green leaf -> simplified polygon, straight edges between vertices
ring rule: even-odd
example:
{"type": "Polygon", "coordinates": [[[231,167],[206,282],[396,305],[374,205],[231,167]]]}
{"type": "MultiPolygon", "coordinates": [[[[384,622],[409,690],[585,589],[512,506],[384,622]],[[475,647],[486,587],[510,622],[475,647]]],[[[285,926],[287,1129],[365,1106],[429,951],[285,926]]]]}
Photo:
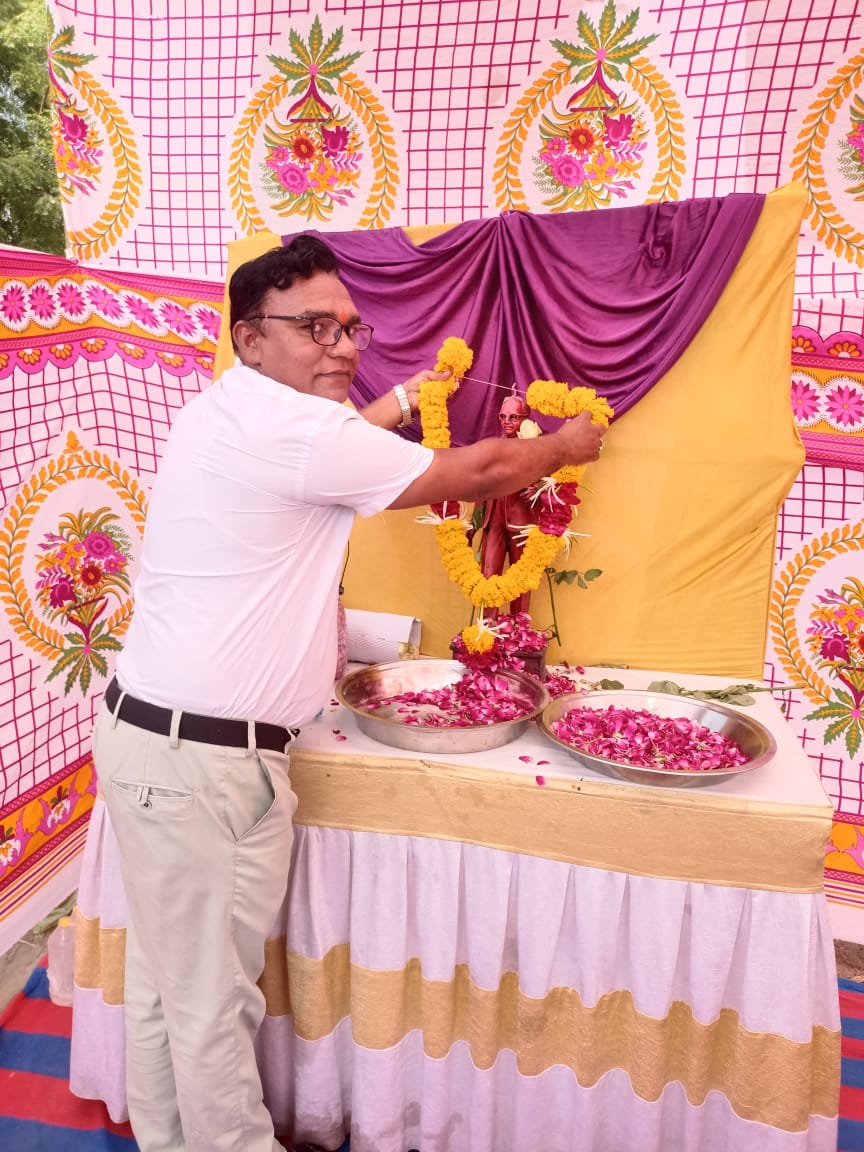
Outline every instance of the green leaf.
{"type": "Polygon", "coordinates": [[[80,659],[68,673],[64,685],[64,694],[67,695],[74,685],[80,674],[82,666],[80,659]]]}
{"type": "Polygon", "coordinates": [[[620,690],[624,688],[623,683],[618,680],[603,678],[595,683],[594,687],[604,690],[620,690]]]}
{"type": "Polygon", "coordinates": [[[835,689],[835,697],[850,708],[853,707],[853,700],[850,693],[842,689],[835,689]]]}
{"type": "Polygon", "coordinates": [[[588,569],[584,574],[584,579],[589,582],[598,579],[602,574],[602,570],[598,569],[588,569]]]}
{"type": "Polygon", "coordinates": [[[725,691],[717,690],[699,690],[685,694],[701,700],[722,702],[738,706],[749,706],[755,704],[755,697],[743,691],[729,689],[725,691]]]}
{"type": "Polygon", "coordinates": [[[637,8],[632,10],[622,21],[620,25],[605,40],[605,45],[607,52],[611,52],[634,31],[639,17],[639,9],[637,8]]]}
{"type": "Polygon", "coordinates": [[[319,68],[319,76],[337,77],[361,57],[362,53],[358,51],[336,59],[319,68]]]}
{"type": "Polygon", "coordinates": [[[593,60],[593,54],[581,47],[577,47],[569,42],[561,40],[552,40],[551,44],[560,54],[575,64],[580,64],[587,63],[593,60]]]}
{"type": "Polygon", "coordinates": [[[316,15],[310,31],[309,42],[309,46],[311,54],[315,59],[319,56],[323,42],[323,34],[320,19],[318,15],[316,15]]]}
{"type": "Polygon", "coordinates": [[[344,36],[343,28],[339,27],[329,38],[320,53],[318,60],[319,65],[328,60],[336,52],[340,49],[344,36]]]}
{"type": "Polygon", "coordinates": [[[650,691],[676,695],[682,694],[683,690],[680,686],[673,682],[668,680],[657,680],[650,683],[647,690],[650,691]]]}
{"type": "Polygon", "coordinates": [[[313,62],[309,55],[307,47],[299,35],[292,29],[289,35],[289,40],[292,50],[299,61],[306,67],[307,71],[311,67],[313,62]]]}
{"type": "Polygon", "coordinates": [[[91,642],[91,649],[103,651],[119,651],[123,648],[121,642],[109,634],[98,637],[91,642]]]}
{"type": "Polygon", "coordinates": [[[74,38],[75,31],[74,26],[70,25],[60,30],[51,42],[50,46],[52,50],[71,44],[74,38]]]}
{"type": "Polygon", "coordinates": [[[563,583],[570,585],[580,576],[579,571],[575,570],[566,570],[558,571],[554,578],[554,582],[559,585],[563,583]]]}
{"type": "Polygon", "coordinates": [[[95,651],[91,651],[90,656],[90,660],[93,666],[103,677],[107,675],[108,667],[107,662],[104,657],[95,651]]]}
{"type": "Polygon", "coordinates": [[[629,63],[632,58],[641,52],[657,38],[657,34],[652,34],[641,38],[628,44],[615,48],[611,54],[615,60],[621,61],[629,63]]]}
{"type": "Polygon", "coordinates": [[[580,11],[577,21],[580,36],[583,41],[591,50],[594,55],[601,48],[596,29],[585,13],[580,11]]]}
{"type": "Polygon", "coordinates": [[[269,61],[282,73],[287,77],[291,77],[295,76],[304,78],[308,76],[308,69],[296,61],[287,59],[279,56],[272,55],[268,57],[269,61]]]}
{"type": "Polygon", "coordinates": [[[852,721],[851,716],[847,716],[842,719],[837,720],[826,729],[824,736],[824,741],[826,744],[832,742],[840,736],[843,731],[852,721]]]}
{"type": "Polygon", "coordinates": [[[854,758],[858,751],[861,744],[862,734],[860,720],[848,727],[846,734],[846,746],[849,756],[854,758]]]}
{"type": "Polygon", "coordinates": [[[587,584],[584,579],[581,573],[577,573],[576,576],[577,583],[580,588],[585,589],[587,588],[587,584]]]}
{"type": "Polygon", "coordinates": [[[51,680],[72,665],[80,661],[84,655],[83,648],[69,649],[64,651],[63,655],[59,658],[51,672],[45,679],[51,680]]]}
{"type": "Polygon", "coordinates": [[[609,39],[615,28],[615,8],[613,0],[608,0],[601,14],[599,29],[600,38],[602,43],[607,44],[609,39]]]}
{"type": "Polygon", "coordinates": [[[805,716],[805,720],[825,720],[848,716],[850,710],[847,705],[834,703],[829,703],[822,706],[805,716]]]}

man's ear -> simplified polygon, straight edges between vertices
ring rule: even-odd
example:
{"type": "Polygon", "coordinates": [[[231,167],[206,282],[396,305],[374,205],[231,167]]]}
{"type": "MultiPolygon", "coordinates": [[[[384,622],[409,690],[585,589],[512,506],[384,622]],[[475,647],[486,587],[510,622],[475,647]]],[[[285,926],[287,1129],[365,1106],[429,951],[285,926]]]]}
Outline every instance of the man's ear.
{"type": "Polygon", "coordinates": [[[260,364],[261,358],[259,343],[261,338],[261,333],[257,323],[253,321],[241,320],[236,322],[232,330],[232,336],[240,359],[245,365],[256,366],[260,364]]]}

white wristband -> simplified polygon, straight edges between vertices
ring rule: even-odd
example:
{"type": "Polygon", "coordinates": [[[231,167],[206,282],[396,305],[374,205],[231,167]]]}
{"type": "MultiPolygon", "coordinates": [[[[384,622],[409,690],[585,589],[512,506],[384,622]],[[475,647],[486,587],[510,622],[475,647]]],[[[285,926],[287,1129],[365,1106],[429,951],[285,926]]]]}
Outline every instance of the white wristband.
{"type": "Polygon", "coordinates": [[[393,389],[402,413],[402,418],[400,426],[407,426],[412,424],[414,418],[405,388],[401,384],[397,384],[393,389]]]}

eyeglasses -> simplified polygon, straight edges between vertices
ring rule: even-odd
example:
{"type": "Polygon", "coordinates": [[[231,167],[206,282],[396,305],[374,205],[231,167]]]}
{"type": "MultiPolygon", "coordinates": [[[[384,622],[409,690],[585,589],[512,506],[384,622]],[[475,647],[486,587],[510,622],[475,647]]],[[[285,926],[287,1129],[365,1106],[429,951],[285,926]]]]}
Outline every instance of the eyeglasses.
{"type": "Polygon", "coordinates": [[[370,325],[362,323],[353,323],[346,326],[329,316],[313,317],[307,315],[290,315],[262,314],[248,318],[251,320],[262,320],[269,319],[291,321],[306,321],[306,327],[315,343],[327,347],[337,345],[344,331],[358,351],[366,350],[371,342],[373,329],[370,325]]]}

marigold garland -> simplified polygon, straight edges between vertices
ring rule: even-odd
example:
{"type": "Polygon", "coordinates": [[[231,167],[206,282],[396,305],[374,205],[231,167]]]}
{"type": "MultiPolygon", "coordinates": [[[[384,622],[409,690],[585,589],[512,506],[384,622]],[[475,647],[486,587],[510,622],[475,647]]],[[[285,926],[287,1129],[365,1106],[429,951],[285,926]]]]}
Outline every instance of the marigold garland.
{"type": "Polygon", "coordinates": [[[422,428],[424,432],[423,445],[434,448],[449,448],[451,443],[447,405],[447,400],[457,390],[462,378],[473,364],[473,352],[461,338],[448,337],[439,351],[434,371],[439,372],[450,371],[450,379],[443,381],[424,381],[420,387],[418,400],[422,428]]]}
{"type": "MultiPolygon", "coordinates": [[[[444,508],[444,518],[435,524],[435,531],[445,570],[476,608],[496,608],[538,588],[545,572],[560,549],[570,516],[557,534],[543,532],[535,525],[529,530],[521,557],[502,574],[484,577],[467,538],[464,521],[458,516],[448,517],[444,508]]],[[[450,448],[448,400],[473,362],[473,352],[461,338],[449,337],[439,351],[435,371],[450,371],[450,378],[444,381],[426,381],[420,386],[419,403],[424,445],[434,448],[450,448]]],[[[607,428],[613,412],[607,401],[591,389],[582,387],[571,388],[566,384],[554,381],[535,381],[528,388],[526,398],[530,407],[545,414],[570,419],[585,410],[591,411],[592,421],[607,428]]],[[[576,485],[584,474],[585,465],[562,467],[551,476],[553,493],[562,485],[576,485]]],[[[472,647],[484,644],[476,624],[462,632],[467,645],[472,647]]],[[[549,488],[549,477],[542,482],[549,488]]],[[[571,501],[562,501],[571,507],[571,501]]]]}

